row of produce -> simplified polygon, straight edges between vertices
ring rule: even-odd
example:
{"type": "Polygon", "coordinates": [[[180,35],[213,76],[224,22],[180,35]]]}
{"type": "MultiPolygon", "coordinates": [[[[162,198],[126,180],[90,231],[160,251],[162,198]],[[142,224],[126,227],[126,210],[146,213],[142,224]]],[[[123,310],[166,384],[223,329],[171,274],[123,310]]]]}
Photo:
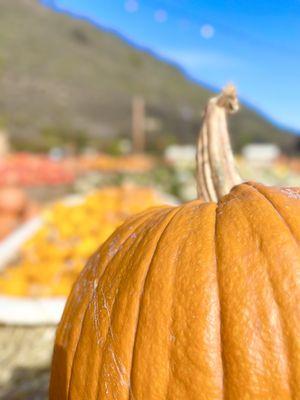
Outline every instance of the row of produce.
{"type": "Polygon", "coordinates": [[[145,171],[149,170],[153,167],[154,163],[153,159],[144,155],[131,155],[119,157],[114,157],[104,154],[85,155],[76,157],[67,157],[58,159],[52,158],[46,155],[39,155],[27,153],[16,153],[11,154],[6,157],[0,158],[0,186],[11,185],[18,185],[26,187],[45,185],[53,185],[73,183],[77,176],[90,171],[116,172],[120,171],[129,172],[145,171]]]}
{"type": "Polygon", "coordinates": [[[129,186],[121,187],[108,187],[97,190],[84,197],[71,197],[63,201],[56,202],[43,210],[40,216],[41,224],[35,233],[21,247],[19,252],[8,267],[0,275],[0,294],[15,296],[45,297],[52,296],[67,296],[74,281],[90,256],[126,218],[145,209],[163,202],[163,198],[150,188],[145,188],[129,186]]]}
{"type": "MultiPolygon", "coordinates": [[[[35,217],[42,221],[41,226],[21,247],[17,255],[0,275],[0,294],[15,296],[66,296],[76,277],[89,257],[106,238],[129,216],[163,201],[151,187],[162,188],[170,194],[175,195],[181,200],[189,200],[195,197],[194,158],[189,154],[195,151],[191,148],[184,160],[180,158],[185,153],[179,150],[178,154],[168,155],[168,167],[158,167],[150,157],[139,155],[116,157],[104,155],[92,155],[58,161],[51,160],[45,156],[22,154],[12,155],[0,161],[0,165],[7,163],[20,171],[27,169],[31,171],[40,170],[40,178],[35,181],[25,180],[13,181],[28,186],[30,182],[47,184],[46,174],[42,179],[43,164],[45,169],[55,167],[62,186],[69,181],[62,172],[61,168],[73,175],[72,180],[78,175],[78,171],[83,174],[76,178],[73,192],[82,192],[79,196],[60,201],[44,206],[35,201],[28,195],[29,191],[16,186],[4,186],[5,179],[0,182],[0,242],[29,220],[35,217]],[[121,175],[116,175],[117,171],[122,171],[123,182],[118,182],[121,175]],[[76,190],[81,185],[83,181],[85,186],[84,190],[76,190]],[[120,187],[112,186],[122,183],[120,187]]],[[[243,158],[238,158],[237,162],[242,175],[246,179],[256,179],[270,184],[277,183],[293,186],[300,185],[296,160],[280,159],[271,166],[251,166],[243,158]]]]}
{"type": "MultiPolygon", "coordinates": [[[[46,155],[42,155],[27,153],[13,153],[5,157],[0,158],[0,187],[11,185],[15,185],[23,187],[31,187],[73,184],[77,179],[90,173],[100,173],[104,174],[115,173],[132,174],[141,173],[145,174],[157,168],[157,165],[172,166],[176,168],[176,172],[179,176],[192,177],[192,184],[194,184],[193,176],[195,168],[195,148],[192,146],[171,146],[166,150],[165,158],[157,162],[158,160],[144,154],[135,154],[119,156],[118,157],[105,154],[89,154],[71,157],[55,158],[46,155]]],[[[260,180],[267,183],[293,184],[297,184],[300,170],[300,159],[280,156],[273,163],[264,165],[257,165],[250,163],[243,157],[237,157],[238,165],[242,175],[246,179],[250,179],[259,175],[260,180]]]]}
{"type": "Polygon", "coordinates": [[[40,207],[38,203],[30,199],[28,195],[22,189],[15,187],[7,186],[0,188],[0,241],[6,237],[18,227],[27,221],[35,216],[39,213],[40,207]]]}

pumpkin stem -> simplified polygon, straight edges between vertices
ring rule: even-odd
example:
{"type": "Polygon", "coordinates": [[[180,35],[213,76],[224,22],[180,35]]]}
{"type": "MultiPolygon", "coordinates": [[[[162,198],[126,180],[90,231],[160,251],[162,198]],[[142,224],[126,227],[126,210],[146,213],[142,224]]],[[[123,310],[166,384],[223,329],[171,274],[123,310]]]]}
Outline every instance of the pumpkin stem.
{"type": "Polygon", "coordinates": [[[205,110],[198,139],[197,150],[197,181],[198,197],[208,201],[212,201],[216,202],[229,192],[235,185],[240,184],[242,180],[237,171],[235,164],[228,131],[227,122],[227,113],[235,113],[239,108],[236,89],[231,83],[223,89],[220,95],[211,99],[208,104],[205,110]]]}

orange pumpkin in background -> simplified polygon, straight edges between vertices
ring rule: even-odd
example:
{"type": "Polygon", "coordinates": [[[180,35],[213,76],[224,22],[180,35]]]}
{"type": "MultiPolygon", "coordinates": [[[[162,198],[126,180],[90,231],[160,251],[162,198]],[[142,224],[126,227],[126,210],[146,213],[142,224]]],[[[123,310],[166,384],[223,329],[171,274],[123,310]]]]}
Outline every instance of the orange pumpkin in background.
{"type": "Polygon", "coordinates": [[[17,188],[13,186],[8,186],[6,187],[0,188],[0,212],[2,213],[13,214],[20,214],[26,206],[27,200],[27,198],[25,192],[21,189],[17,188]]]}
{"type": "Polygon", "coordinates": [[[7,186],[0,188],[0,241],[4,240],[11,233],[18,228],[18,226],[37,215],[39,211],[39,206],[28,198],[27,194],[21,189],[15,186],[7,186]]]}
{"type": "Polygon", "coordinates": [[[227,131],[226,112],[235,111],[237,103],[234,87],[227,87],[220,96],[211,100],[206,109],[199,138],[198,155],[198,184],[199,196],[205,198],[176,207],[163,206],[146,211],[130,219],[111,236],[91,259],[74,286],[57,332],[53,360],[50,390],[50,400],[90,400],[103,399],[158,400],[285,399],[300,399],[300,393],[300,202],[300,189],[267,187],[254,183],[242,183],[234,167],[227,131]]]}
{"type": "MultiPolygon", "coordinates": [[[[105,187],[91,192],[85,196],[62,201],[55,202],[44,209],[40,216],[41,224],[40,228],[22,244],[17,256],[0,274],[0,295],[18,297],[67,297],[76,278],[91,254],[110,236],[112,232],[130,216],[147,208],[161,203],[164,197],[150,187],[140,187],[129,185],[124,185],[119,187],[105,187]]],[[[10,223],[15,221],[14,228],[18,221],[14,218],[13,220],[2,218],[2,225],[0,213],[0,234],[6,226],[10,229],[10,223]]],[[[36,212],[34,203],[29,203],[22,218],[28,218],[36,212]]]]}

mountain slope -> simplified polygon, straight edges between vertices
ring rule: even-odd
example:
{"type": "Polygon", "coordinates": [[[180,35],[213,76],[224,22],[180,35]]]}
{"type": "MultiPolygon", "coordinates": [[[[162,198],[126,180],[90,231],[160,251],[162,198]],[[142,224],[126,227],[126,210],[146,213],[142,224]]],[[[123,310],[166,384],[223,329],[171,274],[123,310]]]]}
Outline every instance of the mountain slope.
{"type": "MultiPolygon", "coordinates": [[[[51,132],[68,132],[71,136],[74,131],[80,131],[89,137],[100,138],[110,138],[116,135],[128,135],[130,131],[130,108],[132,96],[139,94],[146,98],[147,114],[160,120],[162,127],[150,137],[166,138],[170,135],[175,135],[180,142],[193,141],[198,130],[200,114],[211,92],[189,80],[177,68],[159,60],[145,52],[136,49],[115,35],[99,29],[87,23],[53,11],[39,4],[37,0],[0,0],[0,119],[8,128],[15,140],[25,145],[42,144],[51,132]]],[[[279,130],[254,112],[245,107],[240,114],[232,119],[233,139],[236,148],[249,141],[273,141],[288,148],[293,144],[294,136],[279,130]]]]}

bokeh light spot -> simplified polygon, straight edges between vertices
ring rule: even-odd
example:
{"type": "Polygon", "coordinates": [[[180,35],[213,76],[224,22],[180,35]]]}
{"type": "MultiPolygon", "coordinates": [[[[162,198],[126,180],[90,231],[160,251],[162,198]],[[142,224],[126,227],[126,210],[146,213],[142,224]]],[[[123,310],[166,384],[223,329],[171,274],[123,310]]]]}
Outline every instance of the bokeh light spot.
{"type": "Polygon", "coordinates": [[[209,24],[206,24],[202,26],[200,30],[201,36],[206,39],[211,39],[215,34],[215,30],[213,26],[209,24]]]}
{"type": "Polygon", "coordinates": [[[154,18],[156,22],[161,23],[165,22],[167,20],[168,16],[167,12],[165,10],[161,9],[157,10],[156,10],[154,14],[154,18]]]}
{"type": "Polygon", "coordinates": [[[130,13],[133,13],[138,11],[139,7],[139,3],[135,0],[127,0],[124,5],[125,10],[130,13]]]}

